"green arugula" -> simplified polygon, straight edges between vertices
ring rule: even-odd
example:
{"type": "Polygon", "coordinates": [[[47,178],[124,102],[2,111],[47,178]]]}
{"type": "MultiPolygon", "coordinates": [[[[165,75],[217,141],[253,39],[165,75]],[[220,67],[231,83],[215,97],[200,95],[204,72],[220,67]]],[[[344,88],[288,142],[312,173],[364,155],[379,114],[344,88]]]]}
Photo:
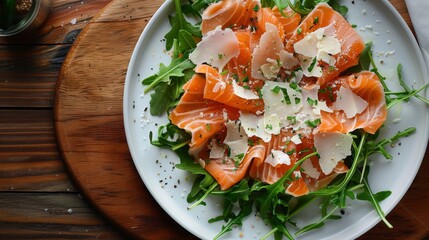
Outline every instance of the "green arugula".
{"type": "Polygon", "coordinates": [[[199,26],[191,24],[191,23],[187,21],[183,13],[182,14],[181,1],[179,0],[174,0],[176,13],[174,16],[170,16],[169,19],[170,23],[172,27],[170,31],[165,35],[166,43],[166,50],[170,50],[173,46],[174,41],[175,39],[179,39],[180,30],[188,32],[185,34],[189,34],[198,38],[202,37],[201,32],[199,26]]]}
{"type": "Polygon", "coordinates": [[[184,57],[180,57],[182,58],[173,58],[171,62],[168,66],[165,66],[162,62],[160,65],[159,71],[158,73],[144,79],[142,82],[143,85],[149,85],[145,88],[144,93],[150,92],[149,91],[151,90],[156,86],[162,82],[164,82],[170,84],[171,82],[171,78],[174,77],[181,77],[185,76],[184,71],[188,69],[192,69],[195,65],[188,59],[184,57]]]}
{"type": "Polygon", "coordinates": [[[213,3],[215,3],[219,1],[220,0],[197,0],[193,2],[192,5],[191,5],[194,10],[199,11],[202,9],[204,9],[209,5],[213,3]]]}
{"type": "Polygon", "coordinates": [[[144,94],[154,89],[154,91],[151,95],[150,106],[150,110],[151,114],[155,116],[159,116],[165,113],[168,109],[176,104],[179,98],[183,91],[182,86],[189,80],[193,73],[192,70],[195,65],[188,59],[184,57],[178,58],[174,57],[168,67],[161,63],[158,73],[148,77],[142,80],[142,84],[147,86],[144,91],[144,94]],[[188,74],[189,70],[192,73],[188,74]]]}
{"type": "Polygon", "coordinates": [[[283,9],[288,6],[294,10],[296,12],[304,16],[309,14],[315,7],[317,4],[324,3],[328,3],[334,10],[338,12],[342,15],[344,16],[348,13],[348,9],[345,5],[341,5],[335,0],[295,0],[292,4],[291,0],[274,0],[274,1],[279,8],[279,9],[283,9]],[[282,3],[277,3],[277,2],[281,2],[282,3]]]}

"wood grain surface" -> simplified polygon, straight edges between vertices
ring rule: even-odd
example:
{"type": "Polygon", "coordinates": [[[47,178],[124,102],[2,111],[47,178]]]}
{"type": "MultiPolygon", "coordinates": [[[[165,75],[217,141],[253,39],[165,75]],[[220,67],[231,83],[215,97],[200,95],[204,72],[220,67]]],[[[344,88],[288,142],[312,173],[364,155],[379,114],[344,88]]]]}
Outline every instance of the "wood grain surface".
{"type": "MultiPolygon", "coordinates": [[[[168,216],[167,216],[146,190],[136,172],[126,145],[122,117],[122,94],[127,65],[137,39],[145,25],[162,1],[122,0],[53,0],[52,11],[46,23],[30,37],[11,40],[0,38],[0,239],[122,239],[127,238],[152,239],[195,239],[168,216]]],[[[364,235],[360,239],[427,239],[429,228],[429,211],[427,207],[429,176],[429,160],[424,162],[409,191],[388,217],[395,229],[389,230],[381,223],[364,235]]],[[[410,26],[411,24],[404,0],[390,0],[410,26]]],[[[429,159],[427,151],[425,159],[429,159]]]]}

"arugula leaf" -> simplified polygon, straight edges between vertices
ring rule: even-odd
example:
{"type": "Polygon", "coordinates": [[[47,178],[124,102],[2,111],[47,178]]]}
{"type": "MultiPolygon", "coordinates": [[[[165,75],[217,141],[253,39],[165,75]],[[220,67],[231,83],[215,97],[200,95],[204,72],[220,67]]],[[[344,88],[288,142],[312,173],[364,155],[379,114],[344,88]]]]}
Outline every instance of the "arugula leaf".
{"type": "Polygon", "coordinates": [[[244,219],[252,213],[253,207],[252,209],[253,203],[253,201],[249,200],[250,201],[239,200],[239,204],[240,210],[238,214],[234,217],[232,217],[230,221],[222,227],[221,231],[214,237],[214,240],[218,239],[223,235],[228,232],[232,230],[232,227],[237,225],[241,226],[244,219]]]}
{"type": "Polygon", "coordinates": [[[250,190],[249,184],[247,178],[243,178],[238,184],[236,184],[232,187],[226,190],[212,191],[211,194],[214,195],[221,195],[226,199],[227,199],[232,202],[234,202],[240,199],[248,201],[249,200],[250,190]]]}
{"type": "Polygon", "coordinates": [[[180,29],[178,35],[178,42],[179,44],[178,51],[183,53],[184,52],[188,50],[194,49],[196,47],[196,43],[191,33],[185,30],[180,29]]]}
{"type": "Polygon", "coordinates": [[[279,9],[283,9],[288,6],[296,12],[304,16],[309,14],[316,6],[317,4],[324,3],[324,2],[329,4],[334,10],[338,12],[343,16],[347,15],[348,9],[346,6],[342,5],[339,4],[338,1],[334,0],[297,0],[293,1],[294,3],[291,2],[291,0],[273,0],[279,8],[279,9]]]}
{"type": "Polygon", "coordinates": [[[291,180],[291,175],[302,162],[312,157],[317,155],[317,151],[304,157],[300,160],[290,169],[280,179],[274,183],[270,185],[266,185],[258,186],[251,190],[257,191],[261,193],[255,200],[256,207],[258,208],[261,218],[266,220],[270,216],[271,210],[275,204],[276,199],[278,199],[278,195],[285,192],[286,186],[285,188],[285,183],[287,180],[291,180]]]}
{"type": "Polygon", "coordinates": [[[159,83],[164,82],[170,84],[172,76],[173,77],[183,77],[184,75],[184,71],[188,69],[193,69],[194,65],[190,60],[184,57],[180,58],[173,58],[170,64],[167,66],[161,63],[160,66],[159,72],[156,74],[146,78],[142,82],[143,85],[147,85],[149,86],[145,88],[144,93],[146,93],[156,87],[159,83]]]}
{"type": "MultiPolygon", "coordinates": [[[[402,72],[402,68],[403,68],[402,64],[398,64],[397,68],[397,72],[400,85],[402,86],[407,93],[409,93],[413,92],[411,88],[408,86],[406,84],[403,78],[402,72]]],[[[425,98],[420,95],[416,94],[415,97],[416,97],[427,104],[429,104],[429,99],[425,98]]]]}
{"type": "Polygon", "coordinates": [[[195,175],[199,175],[202,177],[199,182],[199,186],[202,188],[206,188],[210,186],[216,180],[203,168],[202,168],[200,164],[196,163],[193,161],[187,161],[183,162],[179,163],[181,164],[176,164],[176,168],[187,171],[195,175]]]}
{"type": "Polygon", "coordinates": [[[334,207],[331,211],[324,216],[318,221],[314,223],[308,225],[304,227],[295,233],[297,236],[306,232],[323,227],[325,223],[323,222],[328,219],[329,219],[338,208],[339,207],[334,207]]]}
{"type": "Polygon", "coordinates": [[[368,176],[369,168],[368,171],[365,173],[363,175],[364,192],[357,194],[357,198],[361,200],[365,200],[371,202],[374,208],[377,212],[380,217],[383,221],[389,228],[393,228],[393,227],[388,221],[386,218],[384,213],[379,203],[391,195],[391,191],[382,191],[375,194],[373,194],[370,187],[368,183],[368,176]]]}
{"type": "Polygon", "coordinates": [[[234,202],[232,202],[227,199],[225,199],[223,206],[223,211],[222,215],[209,219],[208,222],[211,223],[223,220],[223,221],[227,222],[230,219],[236,216],[235,215],[233,212],[234,204],[234,202]]]}
{"type": "MultiPolygon", "coordinates": [[[[149,134],[149,139],[151,144],[155,146],[162,147],[167,147],[171,149],[176,152],[180,149],[186,147],[190,141],[191,137],[189,133],[173,124],[169,123],[165,125],[158,128],[158,139],[154,140],[152,131],[149,134]]],[[[186,162],[193,162],[192,158],[187,153],[187,157],[183,159],[186,162]]]]}
{"type": "Polygon", "coordinates": [[[188,22],[185,18],[182,12],[181,5],[181,1],[179,0],[174,0],[176,13],[175,15],[169,18],[170,19],[170,23],[172,27],[170,31],[165,35],[166,43],[166,50],[170,50],[173,46],[174,39],[179,39],[179,34],[180,30],[184,30],[189,32],[192,36],[199,37],[203,36],[202,35],[200,30],[199,27],[188,22]]]}
{"type": "Polygon", "coordinates": [[[328,4],[336,11],[340,13],[341,15],[345,17],[348,12],[348,8],[346,6],[342,5],[341,5],[335,0],[329,0],[328,4]]]}
{"type": "Polygon", "coordinates": [[[210,4],[218,2],[220,0],[197,0],[191,4],[192,8],[196,10],[197,11],[201,11],[199,10],[204,9],[210,4]]]}
{"type": "Polygon", "coordinates": [[[151,115],[156,116],[161,116],[177,103],[176,99],[178,99],[183,91],[182,86],[189,80],[185,78],[172,78],[173,80],[170,85],[166,82],[161,82],[154,88],[154,92],[151,94],[150,107],[150,111],[151,115]]]}

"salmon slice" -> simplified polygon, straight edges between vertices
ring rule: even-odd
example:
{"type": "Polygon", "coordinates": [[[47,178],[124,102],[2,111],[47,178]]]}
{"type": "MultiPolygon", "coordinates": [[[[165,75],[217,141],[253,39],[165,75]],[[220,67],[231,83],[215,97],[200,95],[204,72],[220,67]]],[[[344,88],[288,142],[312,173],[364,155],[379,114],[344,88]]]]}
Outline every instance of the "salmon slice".
{"type": "MultiPolygon", "coordinates": [[[[364,71],[359,73],[341,77],[335,80],[331,85],[336,87],[341,86],[348,88],[355,94],[367,102],[369,104],[364,111],[349,119],[343,110],[335,110],[331,113],[321,111],[321,123],[319,126],[319,132],[335,132],[348,133],[353,131],[356,129],[362,129],[368,133],[373,134],[380,128],[387,118],[387,109],[385,101],[384,89],[379,79],[375,73],[368,71],[364,71]]],[[[336,98],[334,90],[331,97],[336,98]]],[[[335,102],[335,101],[330,103],[330,108],[335,102]]]]}
{"type": "Polygon", "coordinates": [[[285,131],[277,135],[273,135],[270,142],[266,143],[262,141],[260,143],[263,147],[258,149],[264,153],[260,153],[261,158],[255,158],[250,169],[249,174],[251,178],[257,179],[268,184],[272,184],[279,180],[287,171],[293,167],[297,159],[296,155],[297,153],[293,150],[297,147],[293,142],[287,141],[293,134],[289,131],[285,131]],[[267,157],[272,153],[272,150],[280,150],[286,153],[290,151],[289,159],[290,157],[290,164],[277,164],[276,166],[272,166],[271,164],[266,162],[267,157]]]}
{"type": "Polygon", "coordinates": [[[263,8],[258,11],[257,14],[256,20],[254,20],[255,25],[254,28],[251,28],[252,32],[252,42],[251,46],[259,43],[259,40],[262,34],[266,32],[266,23],[270,23],[277,27],[278,31],[279,31],[279,35],[283,42],[291,37],[300,23],[301,19],[301,16],[293,11],[290,7],[283,9],[283,15],[279,10],[276,5],[274,8],[263,8]]]}
{"type": "Polygon", "coordinates": [[[308,194],[310,191],[308,185],[302,177],[298,177],[298,178],[294,180],[290,183],[286,189],[285,193],[295,197],[299,197],[308,194]]]}
{"type": "Polygon", "coordinates": [[[365,46],[363,40],[343,16],[334,10],[326,3],[321,3],[316,6],[316,8],[307,15],[290,38],[285,47],[287,51],[293,53],[294,51],[294,44],[303,39],[306,35],[319,29],[327,27],[331,25],[335,30],[335,34],[341,45],[341,52],[333,56],[335,59],[335,65],[332,66],[322,61],[317,62],[322,68],[322,76],[317,78],[317,82],[319,85],[323,85],[339,76],[339,74],[350,67],[357,65],[359,60],[359,57],[365,46]]]}
{"type": "Polygon", "coordinates": [[[295,12],[289,7],[283,9],[282,14],[276,5],[272,10],[272,11],[274,15],[280,22],[283,29],[285,35],[285,39],[289,39],[293,34],[295,32],[301,21],[301,15],[295,12]]]}
{"type": "Polygon", "coordinates": [[[242,179],[244,178],[251,163],[254,158],[260,158],[262,153],[264,152],[260,149],[264,147],[260,145],[255,145],[250,148],[242,161],[238,166],[231,160],[222,158],[223,159],[215,159],[208,161],[204,168],[214,177],[219,184],[221,189],[225,190],[231,187],[242,179]]]}
{"type": "Polygon", "coordinates": [[[190,148],[200,148],[201,146],[206,144],[209,139],[220,131],[224,127],[225,123],[224,112],[227,112],[226,106],[217,102],[203,98],[204,90],[206,83],[205,78],[196,74],[183,86],[184,93],[175,109],[171,113],[169,117],[172,123],[185,130],[191,133],[192,137],[191,139],[190,148]]]}
{"type": "Polygon", "coordinates": [[[222,29],[225,28],[232,28],[233,30],[240,29],[246,29],[250,25],[251,25],[256,16],[257,11],[260,7],[259,1],[253,0],[246,0],[242,1],[232,0],[224,0],[210,5],[203,11],[202,18],[201,26],[202,34],[205,35],[209,32],[215,29],[220,25],[222,29]]]}
{"type": "Polygon", "coordinates": [[[254,90],[262,88],[264,82],[253,78],[250,73],[251,69],[251,62],[252,54],[250,40],[251,42],[251,33],[248,31],[236,31],[235,34],[237,38],[239,45],[239,55],[233,58],[226,64],[227,74],[236,80],[240,86],[245,85],[254,90]]]}
{"type": "Polygon", "coordinates": [[[272,9],[268,8],[261,8],[257,13],[257,17],[255,21],[255,27],[251,29],[252,31],[252,45],[254,44],[258,44],[260,38],[262,34],[266,32],[266,23],[269,23],[275,26],[278,30],[280,38],[281,38],[283,42],[285,38],[285,34],[282,22],[280,22],[279,18],[281,14],[282,13],[278,12],[278,16],[272,9]]]}
{"type": "Polygon", "coordinates": [[[214,68],[210,66],[206,65],[200,65],[195,68],[195,72],[205,74],[205,78],[206,82],[204,90],[204,99],[211,100],[242,110],[254,113],[260,112],[264,109],[264,105],[263,100],[258,97],[255,92],[254,95],[258,98],[254,99],[246,99],[236,95],[234,92],[234,86],[230,82],[235,81],[229,73],[224,75],[220,73],[214,68]]]}
{"type": "MultiPolygon", "coordinates": [[[[297,161],[314,152],[314,141],[311,135],[301,138],[301,144],[295,144],[289,140],[294,134],[290,131],[283,131],[280,135],[272,136],[272,140],[268,143],[260,143],[261,147],[257,150],[260,150],[259,157],[254,159],[249,171],[249,175],[254,179],[258,179],[265,183],[272,184],[279,180],[286,172],[292,168],[297,161]],[[290,165],[278,164],[277,166],[273,166],[265,161],[273,149],[276,150],[281,150],[288,154],[290,158],[290,165]]],[[[339,162],[332,173],[328,175],[323,174],[323,172],[319,164],[319,160],[318,156],[314,156],[305,161],[306,163],[301,165],[291,176],[293,180],[286,183],[290,185],[286,188],[286,193],[296,197],[305,195],[312,191],[319,189],[327,185],[338,175],[348,171],[348,167],[344,164],[344,160],[339,162]]]]}

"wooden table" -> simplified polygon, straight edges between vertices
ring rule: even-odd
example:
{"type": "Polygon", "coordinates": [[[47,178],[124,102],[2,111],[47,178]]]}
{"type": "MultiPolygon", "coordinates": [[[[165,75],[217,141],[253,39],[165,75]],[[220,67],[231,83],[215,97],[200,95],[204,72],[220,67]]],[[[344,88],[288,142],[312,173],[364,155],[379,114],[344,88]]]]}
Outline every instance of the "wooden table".
{"type": "MultiPolygon", "coordinates": [[[[114,217],[96,209],[93,201],[89,203],[86,196],[75,184],[65,164],[59,149],[54,126],[54,99],[59,73],[66,56],[80,32],[99,11],[108,4],[111,0],[91,0],[77,1],[53,0],[52,13],[47,21],[32,38],[22,38],[12,42],[0,38],[0,239],[21,239],[25,238],[46,239],[71,239],[78,238],[121,239],[129,237],[130,229],[120,228],[114,223],[114,217]]],[[[362,239],[425,239],[429,237],[429,209],[427,205],[429,194],[427,187],[429,183],[429,154],[427,150],[425,159],[419,172],[409,191],[399,204],[387,217],[396,228],[389,230],[381,223],[363,236],[362,239]]],[[[403,0],[390,0],[398,10],[411,27],[411,22],[403,0]]],[[[155,231],[172,233],[160,236],[174,236],[174,231],[184,232],[178,225],[160,226],[155,231]]],[[[155,205],[154,211],[159,213],[158,221],[168,218],[160,207],[155,205]]],[[[193,237],[185,232],[183,236],[193,237]]],[[[148,238],[142,235],[138,236],[133,237],[148,238]]]]}

